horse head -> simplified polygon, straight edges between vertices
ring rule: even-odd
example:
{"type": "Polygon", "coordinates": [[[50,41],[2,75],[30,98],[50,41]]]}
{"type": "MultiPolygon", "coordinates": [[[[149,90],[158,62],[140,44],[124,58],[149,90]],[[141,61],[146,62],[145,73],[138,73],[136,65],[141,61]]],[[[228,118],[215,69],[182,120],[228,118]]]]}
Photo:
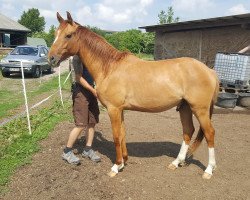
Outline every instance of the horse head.
{"type": "Polygon", "coordinates": [[[55,33],[55,39],[50,49],[48,58],[50,63],[55,66],[58,66],[61,62],[69,57],[74,55],[78,53],[79,49],[79,45],[77,42],[77,38],[76,32],[79,25],[78,23],[74,22],[69,12],[67,12],[67,18],[65,21],[57,11],[57,18],[60,24],[55,33]]]}

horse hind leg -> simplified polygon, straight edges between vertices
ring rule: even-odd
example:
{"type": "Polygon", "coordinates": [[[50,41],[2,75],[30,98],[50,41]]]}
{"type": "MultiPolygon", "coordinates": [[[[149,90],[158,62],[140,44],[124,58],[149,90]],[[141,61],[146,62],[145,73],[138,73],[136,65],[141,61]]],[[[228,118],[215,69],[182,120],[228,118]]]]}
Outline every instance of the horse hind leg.
{"type": "Polygon", "coordinates": [[[183,131],[183,140],[179,153],[177,157],[168,167],[168,168],[173,170],[177,169],[179,165],[185,162],[186,155],[188,150],[191,139],[193,134],[195,130],[193,123],[192,114],[192,112],[189,105],[185,100],[179,108],[180,115],[183,131]]]}
{"type": "MultiPolygon", "coordinates": [[[[190,147],[189,147],[187,155],[187,158],[191,157],[196,149],[199,147],[204,137],[204,134],[202,129],[200,126],[200,128],[196,137],[196,138],[190,147]]],[[[210,119],[211,119],[213,111],[213,103],[212,101],[210,108],[210,119]]]]}
{"type": "Polygon", "coordinates": [[[215,171],[216,165],[214,147],[214,139],[215,131],[212,125],[211,120],[211,110],[207,109],[206,111],[202,110],[196,112],[196,116],[200,124],[201,128],[204,133],[204,135],[208,145],[208,155],[209,153],[208,165],[202,177],[205,179],[210,179],[212,176],[214,169],[215,171]]]}

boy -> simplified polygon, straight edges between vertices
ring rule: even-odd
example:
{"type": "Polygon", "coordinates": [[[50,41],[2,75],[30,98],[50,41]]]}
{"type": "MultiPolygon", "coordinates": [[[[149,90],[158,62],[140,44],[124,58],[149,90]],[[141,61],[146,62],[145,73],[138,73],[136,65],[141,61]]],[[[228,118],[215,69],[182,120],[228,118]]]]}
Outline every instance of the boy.
{"type": "Polygon", "coordinates": [[[79,57],[75,55],[73,58],[72,63],[75,73],[75,80],[72,86],[73,113],[75,123],[75,127],[73,129],[70,133],[68,141],[66,147],[63,151],[62,158],[71,164],[80,164],[80,159],[73,154],[72,148],[74,144],[81,132],[85,129],[87,129],[86,134],[86,145],[83,151],[82,156],[90,158],[92,161],[97,162],[101,161],[101,158],[95,153],[91,147],[93,141],[95,130],[94,131],[95,124],[99,122],[99,109],[97,99],[97,94],[94,88],[94,82],[91,76],[88,72],[85,66],[83,66],[79,57]]]}

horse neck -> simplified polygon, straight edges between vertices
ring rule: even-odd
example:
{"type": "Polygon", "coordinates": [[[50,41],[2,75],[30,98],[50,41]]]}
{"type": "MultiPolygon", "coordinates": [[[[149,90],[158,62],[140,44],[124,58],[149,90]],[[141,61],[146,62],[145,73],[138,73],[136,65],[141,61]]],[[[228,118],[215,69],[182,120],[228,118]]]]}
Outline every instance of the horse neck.
{"type": "Polygon", "coordinates": [[[94,80],[96,84],[103,78],[104,73],[102,71],[101,64],[102,63],[98,60],[93,61],[93,58],[90,56],[88,55],[91,54],[82,48],[79,53],[78,55],[83,62],[85,66],[91,75],[94,80]]]}
{"type": "Polygon", "coordinates": [[[121,52],[119,51],[109,44],[102,38],[96,34],[87,29],[83,29],[82,37],[80,33],[79,36],[79,40],[78,40],[80,48],[79,49],[79,56],[92,76],[96,83],[101,80],[105,78],[107,74],[109,74],[116,66],[119,61],[124,58],[127,54],[126,52],[121,52]]]}

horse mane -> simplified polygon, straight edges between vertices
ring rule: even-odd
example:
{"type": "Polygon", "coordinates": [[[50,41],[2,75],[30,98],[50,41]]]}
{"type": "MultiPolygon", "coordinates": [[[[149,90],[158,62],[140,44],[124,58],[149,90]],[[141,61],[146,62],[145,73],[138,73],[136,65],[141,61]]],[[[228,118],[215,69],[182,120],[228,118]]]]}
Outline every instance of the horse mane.
{"type": "Polygon", "coordinates": [[[82,46],[87,48],[91,53],[91,57],[90,59],[92,63],[96,61],[96,58],[101,58],[102,65],[100,66],[105,75],[116,66],[114,64],[120,61],[130,54],[129,52],[122,52],[118,50],[108,43],[104,38],[93,32],[86,27],[82,26],[79,26],[76,31],[76,33],[78,37],[79,42],[85,43],[82,46]]]}

